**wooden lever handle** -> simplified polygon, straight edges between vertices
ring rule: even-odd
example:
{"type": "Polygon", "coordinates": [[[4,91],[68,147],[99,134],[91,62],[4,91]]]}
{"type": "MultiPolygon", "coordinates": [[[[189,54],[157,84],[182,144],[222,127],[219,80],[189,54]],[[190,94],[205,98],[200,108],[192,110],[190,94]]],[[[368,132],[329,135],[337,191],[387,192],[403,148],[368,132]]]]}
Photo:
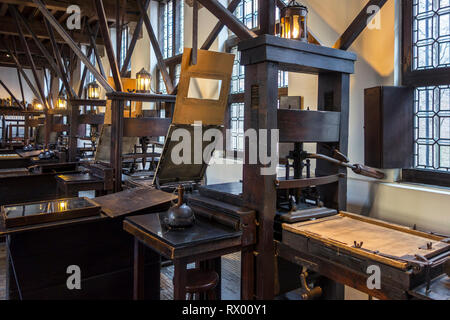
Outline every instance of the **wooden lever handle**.
{"type": "Polygon", "coordinates": [[[384,179],[385,175],[383,172],[373,169],[373,168],[358,164],[355,164],[353,169],[352,169],[355,173],[369,177],[377,179],[384,179]]]}

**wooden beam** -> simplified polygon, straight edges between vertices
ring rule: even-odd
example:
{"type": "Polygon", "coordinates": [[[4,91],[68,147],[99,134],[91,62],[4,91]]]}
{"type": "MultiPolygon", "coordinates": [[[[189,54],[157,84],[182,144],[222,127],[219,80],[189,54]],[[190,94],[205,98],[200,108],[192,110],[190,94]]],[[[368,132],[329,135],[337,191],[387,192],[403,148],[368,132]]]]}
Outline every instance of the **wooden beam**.
{"type": "Polygon", "coordinates": [[[347,50],[354,42],[367,26],[369,16],[368,9],[371,6],[376,6],[381,9],[388,0],[369,0],[365,7],[361,11],[346,30],[333,46],[333,48],[344,50],[347,50]]]}
{"type": "Polygon", "coordinates": [[[22,80],[19,68],[16,67],[18,79],[19,84],[20,88],[21,95],[24,108],[25,106],[26,108],[25,104],[25,100],[23,86],[22,80]]]}
{"type": "MultiPolygon", "coordinates": [[[[85,65],[83,71],[80,81],[80,83],[78,91],[78,96],[81,97],[83,92],[85,80],[87,73],[88,68],[85,65]]],[[[91,45],[88,50],[87,55],[89,57],[91,56],[93,49],[91,45]]]]}
{"type": "Polygon", "coordinates": [[[30,80],[27,75],[24,71],[22,65],[19,60],[12,52],[8,46],[1,40],[0,39],[0,43],[8,50],[8,53],[14,61],[16,66],[19,70],[23,78],[24,78],[28,85],[30,89],[37,98],[39,95],[38,91],[36,89],[30,80]]]}
{"type": "MultiPolygon", "coordinates": [[[[202,50],[209,50],[209,49],[212,45],[222,30],[224,26],[223,22],[219,19],[219,20],[201,47],[202,50]]],[[[241,2],[242,0],[232,0],[227,9],[233,14],[237,7],[241,2]]]]}
{"type": "Polygon", "coordinates": [[[158,67],[160,71],[168,93],[172,93],[174,91],[174,87],[169,75],[167,71],[167,67],[164,61],[162,53],[158,42],[147,13],[144,9],[144,6],[141,0],[137,0],[138,5],[144,21],[147,31],[149,35],[152,47],[157,59],[158,67]]]}
{"type": "MultiPolygon", "coordinates": [[[[78,5],[81,9],[84,16],[87,16],[89,21],[91,22],[97,19],[95,11],[95,7],[91,1],[81,0],[46,0],[46,8],[51,11],[55,12],[59,11],[66,12],[67,7],[71,5],[78,5]]],[[[126,7],[126,21],[138,21],[139,16],[136,4],[136,0],[129,0],[126,7]]],[[[115,17],[115,0],[104,0],[104,4],[106,16],[108,21],[114,21],[115,17]]],[[[37,7],[36,3],[31,0],[2,0],[1,3],[11,4],[16,5],[20,5],[26,7],[37,7]]]]}
{"type": "Polygon", "coordinates": [[[95,56],[97,64],[102,75],[102,76],[106,78],[106,74],[104,70],[103,64],[101,60],[95,40],[98,34],[99,27],[99,23],[97,23],[96,28],[95,37],[89,24],[87,22],[87,28],[88,32],[90,35],[91,43],[91,47],[95,56]]]}
{"type": "Polygon", "coordinates": [[[16,103],[18,105],[24,107],[22,103],[18,101],[11,91],[9,89],[4,83],[1,79],[0,81],[0,85],[3,86],[3,87],[8,93],[11,97],[16,103]]]}
{"type": "Polygon", "coordinates": [[[37,46],[40,50],[41,52],[47,60],[50,66],[50,69],[60,77],[64,76],[62,74],[58,72],[58,69],[53,58],[47,50],[43,45],[31,28],[26,19],[25,20],[21,14],[20,14],[15,6],[11,6],[11,10],[12,9],[14,13],[14,17],[18,20],[20,20],[27,30],[29,34],[31,34],[32,37],[37,46]]]}
{"type": "Polygon", "coordinates": [[[70,100],[71,99],[78,98],[76,94],[69,84],[67,73],[64,68],[63,61],[58,47],[55,39],[53,30],[48,20],[44,19],[46,27],[48,31],[54,54],[57,64],[58,70],[59,70],[58,74],[66,90],[66,92],[70,100]]]}
{"type": "Polygon", "coordinates": [[[216,0],[198,0],[200,4],[201,4],[206,8],[221,21],[233,32],[242,40],[245,40],[253,38],[257,36],[254,32],[250,30],[238,19],[220,3],[216,0]]]}
{"type": "MultiPolygon", "coordinates": [[[[130,62],[132,54],[133,54],[138,38],[142,30],[143,21],[143,17],[142,12],[139,17],[139,19],[137,23],[130,43],[128,48],[126,58],[125,56],[124,64],[121,69],[121,75],[123,76],[127,71],[128,66],[130,62]]],[[[145,12],[147,12],[150,2],[150,0],[146,0],[144,7],[145,12]]]]}
{"type": "Polygon", "coordinates": [[[36,4],[43,15],[50,23],[65,41],[67,44],[84,64],[88,67],[89,70],[94,76],[97,80],[105,89],[108,93],[115,90],[109,85],[107,81],[96,69],[89,60],[83,53],[76,43],[48,10],[45,6],[41,0],[32,0],[36,4]]]}
{"type": "MultiPolygon", "coordinates": [[[[34,41],[33,42],[29,41],[28,41],[28,45],[31,53],[34,56],[42,56],[42,52],[41,51],[34,41]]],[[[15,51],[17,55],[24,54],[25,54],[25,51],[22,46],[19,39],[19,43],[17,43],[17,50],[15,51]]],[[[60,51],[63,57],[64,57],[68,56],[70,50],[67,46],[63,48],[60,48],[60,51]]],[[[44,47],[47,51],[51,53],[52,52],[52,48],[50,44],[51,43],[42,43],[44,47]]],[[[6,48],[0,46],[0,52],[7,52],[6,48]]],[[[18,39],[18,37],[12,36],[9,38],[12,40],[18,39]]]]}
{"type": "MultiPolygon", "coordinates": [[[[16,67],[16,62],[12,56],[8,53],[4,54],[0,54],[0,63],[1,63],[6,66],[14,68],[16,67]]],[[[44,58],[40,56],[33,56],[33,58],[35,65],[38,70],[41,69],[49,68],[50,67],[47,60],[44,58]]],[[[19,55],[15,55],[15,56],[21,64],[22,68],[27,69],[31,69],[31,65],[30,65],[26,55],[25,54],[21,54],[19,55]]]]}
{"type": "Polygon", "coordinates": [[[122,83],[120,74],[116,58],[115,58],[113,46],[111,40],[108,26],[102,0],[94,0],[95,7],[99,21],[100,31],[102,35],[103,39],[105,43],[105,47],[107,55],[114,81],[116,91],[123,91],[122,83]]]}
{"type": "Polygon", "coordinates": [[[2,16],[3,17],[6,13],[8,9],[8,5],[6,3],[2,3],[0,10],[0,16],[2,16]]]}
{"type": "Polygon", "coordinates": [[[275,16],[276,4],[276,0],[259,0],[258,7],[258,11],[259,27],[260,31],[259,34],[268,34],[275,35],[275,16]]]}
{"type": "MultiPolygon", "coordinates": [[[[18,20],[15,20],[15,24],[17,29],[24,48],[25,49],[27,58],[31,67],[36,86],[38,92],[38,96],[46,111],[48,109],[47,100],[46,102],[44,91],[41,84],[33,58],[28,47],[28,45],[24,35],[22,29],[18,20]]],[[[16,11],[15,11],[13,6],[9,4],[9,8],[13,16],[15,15],[16,11]]]]}
{"type": "MultiPolygon", "coordinates": [[[[4,16],[0,25],[0,34],[18,36],[20,36],[14,26],[14,18],[10,16],[4,16]]],[[[48,35],[41,21],[35,20],[30,20],[26,19],[28,24],[34,32],[37,38],[42,39],[48,39],[48,35]]],[[[89,44],[89,36],[80,32],[73,32],[73,39],[77,42],[84,44],[89,44]]],[[[58,35],[57,35],[56,39],[58,43],[63,43],[64,39],[58,35]]],[[[30,33],[24,32],[25,37],[30,38],[33,36],[30,33]]],[[[103,45],[103,41],[98,41],[98,45],[103,45]]]]}

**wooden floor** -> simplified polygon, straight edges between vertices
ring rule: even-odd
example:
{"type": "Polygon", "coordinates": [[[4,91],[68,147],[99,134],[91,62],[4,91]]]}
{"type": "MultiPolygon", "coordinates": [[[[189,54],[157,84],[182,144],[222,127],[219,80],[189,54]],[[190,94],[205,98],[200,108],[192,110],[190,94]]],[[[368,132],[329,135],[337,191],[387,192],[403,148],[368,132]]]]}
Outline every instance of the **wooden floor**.
{"type": "MultiPolygon", "coordinates": [[[[222,299],[227,300],[232,300],[239,299],[240,295],[240,253],[236,253],[222,257],[222,299]]],[[[169,300],[173,299],[173,287],[172,283],[173,273],[173,266],[171,266],[162,268],[161,277],[161,300],[169,300]]],[[[6,253],[5,242],[0,243],[0,300],[5,300],[6,294],[5,295],[6,277],[6,253]]]]}

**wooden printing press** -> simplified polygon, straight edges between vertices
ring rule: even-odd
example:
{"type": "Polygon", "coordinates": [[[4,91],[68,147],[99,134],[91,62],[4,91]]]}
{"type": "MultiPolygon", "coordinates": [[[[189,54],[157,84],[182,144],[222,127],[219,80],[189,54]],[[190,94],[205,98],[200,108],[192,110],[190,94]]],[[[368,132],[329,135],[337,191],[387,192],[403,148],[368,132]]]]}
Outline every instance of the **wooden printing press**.
{"type": "Polygon", "coordinates": [[[240,43],[241,63],[246,66],[246,128],[263,129],[279,129],[281,143],[290,144],[290,151],[281,159],[287,169],[284,177],[257,175],[260,165],[244,164],[244,178],[242,182],[200,187],[198,196],[194,196],[190,201],[195,205],[212,208],[211,201],[225,202],[235,206],[245,206],[256,210],[257,243],[254,247],[255,262],[255,296],[261,298],[268,297],[301,287],[302,299],[344,299],[344,284],[381,299],[448,299],[448,279],[444,272],[444,265],[450,254],[449,240],[444,237],[426,233],[345,212],[347,191],[346,187],[347,169],[372,178],[383,178],[383,173],[358,164],[351,164],[346,156],[348,144],[349,74],[353,73],[356,56],[348,52],[301,43],[292,44],[276,37],[265,35],[240,43]],[[277,69],[318,74],[319,81],[318,111],[300,110],[276,110],[276,85],[270,77],[277,69]],[[379,280],[381,287],[368,285],[373,268],[382,271],[379,280]],[[314,154],[303,150],[303,143],[317,142],[317,150],[314,154]],[[311,174],[312,159],[316,160],[315,175],[311,174]],[[271,265],[275,256],[278,263],[271,265]],[[251,101],[251,110],[247,105],[251,101]],[[271,120],[275,116],[276,124],[271,120]]]}
{"type": "MultiPolygon", "coordinates": [[[[152,101],[163,98],[170,102],[175,97],[125,93],[112,93],[109,97],[112,101],[111,146],[112,180],[114,193],[88,200],[84,207],[76,208],[72,200],[63,199],[24,204],[20,203],[2,207],[3,219],[0,229],[0,235],[6,235],[8,258],[7,295],[9,299],[88,298],[118,299],[136,297],[150,299],[159,297],[159,275],[161,256],[174,259],[176,274],[186,272],[186,258],[176,254],[172,257],[157,251],[147,249],[130,229],[122,230],[122,225],[136,226],[137,222],[158,219],[157,212],[165,212],[175,198],[173,194],[161,190],[172,191],[174,187],[182,185],[192,192],[203,179],[207,164],[189,164],[177,166],[173,163],[170,155],[175,144],[171,139],[173,130],[181,128],[193,133],[194,127],[179,107],[175,109],[174,119],[168,130],[167,138],[154,176],[154,187],[140,186],[119,191],[122,186],[121,153],[114,152],[124,136],[136,137],[136,128],[142,128],[138,136],[159,136],[167,119],[124,119],[120,108],[125,100],[152,101]],[[69,290],[66,285],[67,275],[64,271],[69,265],[78,265],[83,271],[82,290],[69,290]],[[138,285],[136,270],[146,273],[145,282],[138,285]],[[143,125],[138,127],[130,123],[135,120],[143,125]],[[138,219],[130,218],[134,215],[143,217],[138,219]],[[133,247],[137,250],[133,260],[133,247]],[[155,124],[153,132],[149,123],[155,124]],[[136,238],[134,242],[128,231],[136,238]],[[133,269],[135,279],[133,292],[133,269]]],[[[203,199],[196,192],[186,197],[195,213],[197,221],[194,228],[203,228],[220,231],[220,236],[211,232],[207,242],[191,241],[191,233],[186,237],[183,249],[176,247],[173,252],[184,255],[189,247],[189,258],[198,257],[199,261],[204,260],[203,266],[220,271],[220,255],[242,250],[242,269],[246,277],[241,290],[242,296],[247,299],[252,297],[253,244],[255,239],[254,211],[208,199],[203,199]]],[[[222,61],[222,65],[228,66],[225,72],[215,72],[213,79],[221,78],[220,98],[212,103],[219,109],[211,118],[204,118],[203,128],[221,128],[229,89],[231,69],[233,64],[233,55],[199,51],[197,60],[222,61]]],[[[189,86],[190,71],[198,75],[207,68],[214,68],[210,62],[189,66],[190,50],[186,49],[183,58],[183,70],[177,100],[189,86]]],[[[99,168],[100,163],[89,164],[89,175],[99,174],[109,167],[99,168]]],[[[211,101],[205,100],[194,106],[204,114],[211,115],[201,109],[210,106],[211,101]]],[[[198,99],[184,99],[183,108],[194,108],[189,104],[198,99]]],[[[64,173],[63,176],[76,178],[79,173],[64,173]]],[[[175,288],[182,288],[182,281],[175,281],[175,288]]],[[[174,297],[183,298],[182,289],[174,297]]],[[[201,151],[209,144],[205,142],[201,151]]]]}

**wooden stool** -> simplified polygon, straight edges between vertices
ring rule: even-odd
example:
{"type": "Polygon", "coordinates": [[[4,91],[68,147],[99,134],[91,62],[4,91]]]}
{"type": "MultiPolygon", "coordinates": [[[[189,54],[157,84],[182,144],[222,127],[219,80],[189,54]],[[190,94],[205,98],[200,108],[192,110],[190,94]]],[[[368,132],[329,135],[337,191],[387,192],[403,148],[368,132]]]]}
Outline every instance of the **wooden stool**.
{"type": "Polygon", "coordinates": [[[189,269],[187,271],[186,292],[188,297],[187,300],[194,300],[194,294],[206,294],[208,300],[216,300],[215,289],[219,281],[219,275],[214,271],[205,271],[198,269],[189,269]]]}

